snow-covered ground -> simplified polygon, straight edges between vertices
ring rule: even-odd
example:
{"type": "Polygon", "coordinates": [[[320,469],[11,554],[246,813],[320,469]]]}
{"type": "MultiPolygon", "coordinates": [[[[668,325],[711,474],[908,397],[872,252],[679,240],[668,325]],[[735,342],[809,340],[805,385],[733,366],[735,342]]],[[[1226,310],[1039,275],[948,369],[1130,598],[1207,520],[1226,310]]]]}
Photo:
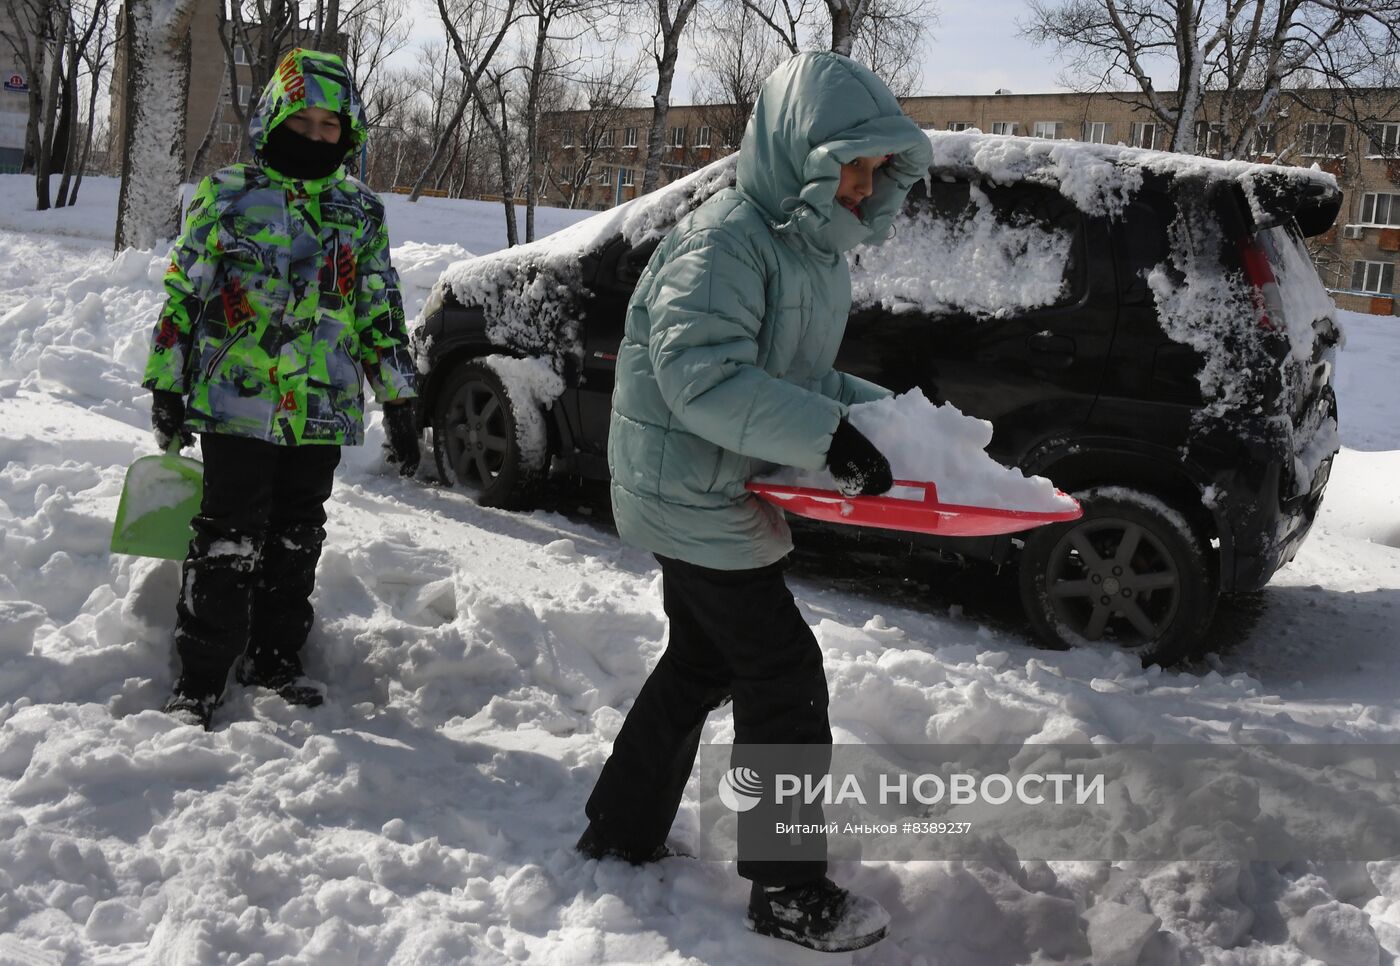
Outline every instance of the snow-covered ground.
{"type": "MultiPolygon", "coordinates": [[[[136,387],[167,258],[162,253],[110,253],[114,183],[89,180],[76,210],[28,213],[30,181],[0,176],[0,776],[0,963],[791,963],[848,961],[752,936],[740,926],[747,890],[730,865],[679,858],[645,868],[585,861],[572,851],[585,799],[630,701],[659,653],[664,627],[654,562],[584,516],[483,510],[462,492],[400,480],[381,465],[377,412],[365,448],[347,451],[331,505],[309,669],[331,687],[327,705],[310,711],[235,686],[207,735],[153,711],[167,692],[177,564],[109,555],[106,549],[125,465],[151,451],[146,394],[136,387]]],[[[1384,743],[1400,741],[1400,496],[1400,320],[1350,315],[1337,375],[1343,441],[1323,511],[1299,558],[1275,577],[1249,635],[1189,672],[1146,671],[1108,647],[1042,652],[1018,634],[871,592],[848,592],[810,574],[791,583],[825,650],[837,742],[1121,741],[1147,734],[1172,742],[1286,741],[1384,743]]],[[[997,853],[980,862],[871,863],[833,870],[839,881],[878,897],[895,916],[889,940],[850,958],[856,962],[967,966],[1037,963],[1389,964],[1400,952],[1400,864],[1032,863],[997,853]]],[[[499,206],[425,199],[417,209],[390,198],[390,230],[412,313],[444,264],[503,244],[499,206]]],[[[692,798],[676,824],[682,846],[697,826],[692,798]]],[[[715,713],[705,740],[731,738],[730,715],[715,713]]],[[[577,213],[541,213],[548,229],[571,223],[577,213]]]]}

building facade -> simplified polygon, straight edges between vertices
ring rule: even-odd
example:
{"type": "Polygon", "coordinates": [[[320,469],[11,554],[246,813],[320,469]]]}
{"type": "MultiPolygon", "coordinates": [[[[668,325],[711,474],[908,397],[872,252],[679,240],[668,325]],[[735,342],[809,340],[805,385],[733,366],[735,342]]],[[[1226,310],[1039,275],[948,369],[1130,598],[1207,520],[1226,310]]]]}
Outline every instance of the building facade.
{"type": "MultiPolygon", "coordinates": [[[[18,173],[22,163],[29,109],[29,85],[37,80],[30,78],[11,45],[8,41],[0,37],[0,100],[0,173],[18,173]]],[[[0,3],[0,34],[12,35],[20,28],[9,16],[7,7],[0,3]]]]}
{"type": "MultiPolygon", "coordinates": [[[[1378,120],[1360,126],[1337,121],[1324,110],[1308,111],[1289,98],[1254,140],[1247,160],[1321,167],[1336,176],[1344,192],[1343,209],[1333,230],[1309,241],[1319,275],[1341,307],[1376,314],[1400,314],[1400,291],[1396,287],[1396,264],[1400,259],[1400,122],[1378,120]]],[[[946,131],[979,130],[991,134],[1025,136],[1166,149],[1170,133],[1142,104],[1129,97],[1067,93],[999,95],[918,96],[902,99],[906,112],[925,129],[946,131]]],[[[651,113],[649,107],[618,111],[601,131],[586,111],[550,115],[542,127],[545,161],[543,204],[602,209],[630,200],[640,192],[651,113]]],[[[734,120],[745,113],[721,106],[673,106],[668,119],[669,133],[660,184],[665,184],[737,149],[743,127],[734,120]]],[[[1219,157],[1225,133],[1219,124],[1203,120],[1195,128],[1195,153],[1219,157]]],[[[1370,113],[1377,118],[1400,118],[1400,91],[1377,91],[1370,96],[1370,113]]],[[[1209,99],[1204,114],[1217,115],[1209,99]]]]}

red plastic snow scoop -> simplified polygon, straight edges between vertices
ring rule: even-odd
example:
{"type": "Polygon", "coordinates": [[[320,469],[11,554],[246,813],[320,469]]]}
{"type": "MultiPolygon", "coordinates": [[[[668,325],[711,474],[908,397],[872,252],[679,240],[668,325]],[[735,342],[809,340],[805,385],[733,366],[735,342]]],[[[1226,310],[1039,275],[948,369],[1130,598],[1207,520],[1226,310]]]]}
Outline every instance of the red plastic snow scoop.
{"type": "Polygon", "coordinates": [[[936,486],[933,482],[895,480],[895,487],[917,490],[922,498],[886,495],[848,497],[835,490],[757,482],[749,482],[745,488],[777,506],[799,516],[826,522],[955,537],[977,537],[1019,532],[1043,525],[1074,520],[1083,514],[1077,502],[1072,509],[1046,512],[994,508],[942,503],[938,500],[936,486]]]}

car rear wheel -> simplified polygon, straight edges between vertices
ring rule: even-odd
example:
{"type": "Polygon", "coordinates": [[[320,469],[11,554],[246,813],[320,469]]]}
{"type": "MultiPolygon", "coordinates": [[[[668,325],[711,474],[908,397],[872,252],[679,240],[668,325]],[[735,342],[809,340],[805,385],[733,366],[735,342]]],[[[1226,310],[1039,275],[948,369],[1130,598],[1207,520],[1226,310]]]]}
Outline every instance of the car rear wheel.
{"type": "Polygon", "coordinates": [[[1036,529],[1029,534],[1022,551],[1019,574],[1020,592],[1025,612],[1037,635],[1052,647],[1067,647],[1088,642],[1111,642],[1139,654],[1144,664],[1172,664],[1192,655],[1202,644],[1218,598],[1210,545],[1186,517],[1153,495],[1117,487],[1097,487],[1075,494],[1085,511],[1080,520],[1036,529]]]}
{"type": "Polygon", "coordinates": [[[477,490],[477,501],[484,506],[515,509],[530,505],[544,478],[548,462],[547,437],[543,413],[530,401],[516,399],[494,371],[480,362],[468,362],[456,368],[439,395],[433,422],[434,457],[441,478],[451,485],[460,485],[477,490]]]}

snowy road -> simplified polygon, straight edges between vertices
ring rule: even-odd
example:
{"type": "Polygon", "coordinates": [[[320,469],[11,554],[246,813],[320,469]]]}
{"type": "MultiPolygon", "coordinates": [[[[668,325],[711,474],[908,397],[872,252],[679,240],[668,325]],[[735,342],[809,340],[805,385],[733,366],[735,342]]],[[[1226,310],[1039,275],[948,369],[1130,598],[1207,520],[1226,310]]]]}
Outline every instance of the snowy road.
{"type": "MultiPolygon", "coordinates": [[[[0,963],[840,963],[750,935],[740,925],[746,890],[729,865],[673,858],[647,869],[582,861],[572,850],[584,801],[631,698],[659,653],[664,628],[654,564],[578,511],[516,514],[479,508],[463,493],[396,479],[379,462],[377,413],[365,448],[347,452],[337,483],[318,585],[309,670],[330,684],[328,704],[311,712],[235,686],[209,735],[177,725],[153,710],[167,691],[177,564],[111,556],[105,551],[125,465],[150,451],[145,393],[136,387],[166,259],[134,251],[109,259],[100,204],[66,213],[60,234],[15,208],[14,178],[0,177],[0,458],[0,963]]],[[[1251,741],[1395,743],[1400,732],[1400,524],[1399,323],[1352,315],[1338,376],[1344,441],[1321,517],[1302,553],[1261,595],[1244,636],[1195,669],[1148,672],[1109,648],[1046,653],[1029,645],[993,592],[963,605],[950,570],[915,561],[846,577],[814,548],[801,552],[792,586],[826,653],[837,742],[1251,741]]],[[[837,880],[877,896],[894,914],[891,938],[853,961],[960,966],[1061,962],[1292,964],[1390,963],[1400,951],[1400,864],[1035,863],[990,851],[983,862],[881,864],[836,869],[837,880]]],[[[414,304],[451,254],[438,247],[459,227],[481,251],[499,214],[473,210],[394,246],[414,304]]],[[[693,844],[698,822],[690,795],[674,832],[679,845],[693,844]]],[[[730,738],[730,716],[714,714],[705,740],[730,738]]]]}

